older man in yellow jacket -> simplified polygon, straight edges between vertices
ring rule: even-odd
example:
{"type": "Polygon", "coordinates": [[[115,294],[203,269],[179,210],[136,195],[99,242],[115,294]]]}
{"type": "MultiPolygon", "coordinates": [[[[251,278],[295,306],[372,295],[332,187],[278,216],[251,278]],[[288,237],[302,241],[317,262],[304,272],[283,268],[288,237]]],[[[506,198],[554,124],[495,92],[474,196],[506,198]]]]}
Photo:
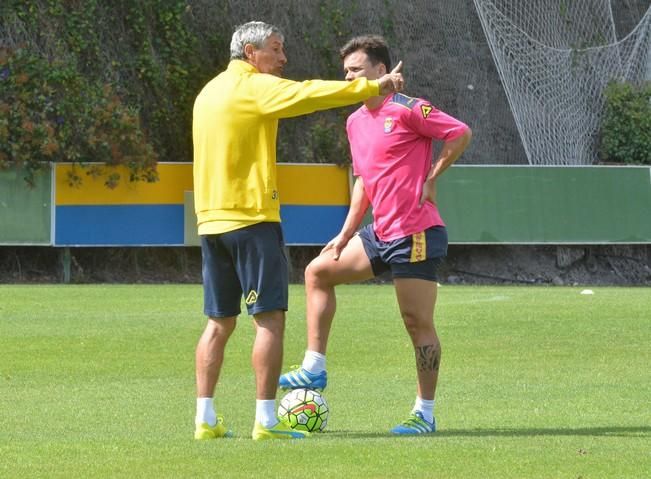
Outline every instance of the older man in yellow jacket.
{"type": "Polygon", "coordinates": [[[231,40],[231,60],[227,68],[204,87],[195,100],[193,122],[195,207],[201,241],[203,265],[204,311],[209,320],[196,348],[197,405],[195,439],[227,438],[233,434],[225,425],[222,416],[216,414],[213,396],[222,366],[225,346],[235,327],[243,296],[248,314],[253,316],[256,332],[252,355],[252,362],[256,377],[256,410],[252,439],[297,439],[305,437],[306,433],[294,431],[277,420],[275,402],[277,386],[282,364],[285,317],[288,301],[288,268],[280,222],[280,201],[277,189],[276,166],[276,143],[278,120],[351,104],[402,89],[401,64],[378,80],[357,79],[351,82],[314,80],[297,82],[280,78],[287,60],[284,50],[284,37],[277,27],[261,22],[249,22],[237,28],[231,40]]]}

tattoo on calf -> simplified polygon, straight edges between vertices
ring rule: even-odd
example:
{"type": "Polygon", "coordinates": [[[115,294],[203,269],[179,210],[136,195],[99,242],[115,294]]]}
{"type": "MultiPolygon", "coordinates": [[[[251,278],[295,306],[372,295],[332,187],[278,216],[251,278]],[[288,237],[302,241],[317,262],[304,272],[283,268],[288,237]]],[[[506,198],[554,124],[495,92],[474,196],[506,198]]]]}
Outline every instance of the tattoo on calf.
{"type": "Polygon", "coordinates": [[[426,345],[415,347],[416,359],[418,371],[438,371],[440,362],[440,348],[435,345],[426,345]]]}

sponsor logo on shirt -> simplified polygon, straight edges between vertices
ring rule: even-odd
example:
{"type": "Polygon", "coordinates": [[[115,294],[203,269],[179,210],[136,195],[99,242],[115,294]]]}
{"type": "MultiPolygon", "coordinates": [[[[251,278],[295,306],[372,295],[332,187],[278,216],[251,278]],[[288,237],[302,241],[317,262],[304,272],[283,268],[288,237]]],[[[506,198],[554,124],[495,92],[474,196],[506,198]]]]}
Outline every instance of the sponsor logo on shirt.
{"type": "Polygon", "coordinates": [[[394,121],[391,117],[387,117],[384,122],[384,133],[389,133],[393,130],[394,126],[394,121]]]}
{"type": "Polygon", "coordinates": [[[424,119],[427,119],[433,108],[431,105],[424,104],[419,108],[421,108],[421,112],[424,119]]]}

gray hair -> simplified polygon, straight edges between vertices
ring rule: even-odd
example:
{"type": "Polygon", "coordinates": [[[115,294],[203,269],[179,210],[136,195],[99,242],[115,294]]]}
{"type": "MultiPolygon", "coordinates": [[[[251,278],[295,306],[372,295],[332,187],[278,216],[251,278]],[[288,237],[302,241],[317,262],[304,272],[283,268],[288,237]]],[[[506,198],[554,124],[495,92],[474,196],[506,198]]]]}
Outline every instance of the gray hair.
{"type": "Polygon", "coordinates": [[[262,48],[265,41],[273,34],[278,35],[284,43],[284,35],[276,26],[258,21],[252,21],[239,26],[233,34],[230,46],[230,59],[245,59],[244,48],[245,44],[251,44],[258,48],[262,48]]]}

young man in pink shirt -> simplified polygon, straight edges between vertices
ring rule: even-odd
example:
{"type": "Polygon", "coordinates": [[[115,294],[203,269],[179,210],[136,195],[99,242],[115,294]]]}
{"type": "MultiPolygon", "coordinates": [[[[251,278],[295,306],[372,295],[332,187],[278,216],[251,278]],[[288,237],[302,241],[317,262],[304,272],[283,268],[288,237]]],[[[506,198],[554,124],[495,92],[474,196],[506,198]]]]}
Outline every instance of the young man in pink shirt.
{"type": "MultiPolygon", "coordinates": [[[[433,317],[437,294],[436,270],[447,253],[447,232],[436,205],[436,180],[465,150],[471,138],[471,132],[467,125],[438,110],[425,100],[395,93],[370,98],[348,118],[346,127],[351,148],[354,174],[357,178],[352,193],[350,210],[340,233],[325,246],[320,255],[309,264],[305,272],[308,343],[302,366],[281,376],[279,382],[282,389],[308,388],[323,389],[327,384],[325,357],[329,333],[336,307],[335,285],[366,280],[387,271],[391,273],[402,318],[415,350],[418,384],[415,404],[409,417],[390,431],[395,434],[421,434],[435,432],[434,400],[441,356],[441,347],[434,325],[433,317]],[[370,204],[373,209],[373,223],[357,231],[370,204]],[[432,140],[444,141],[436,162],[432,163],[432,140]]],[[[392,69],[388,48],[383,38],[378,36],[354,37],[340,52],[347,81],[362,77],[375,80],[392,69]]]]}

